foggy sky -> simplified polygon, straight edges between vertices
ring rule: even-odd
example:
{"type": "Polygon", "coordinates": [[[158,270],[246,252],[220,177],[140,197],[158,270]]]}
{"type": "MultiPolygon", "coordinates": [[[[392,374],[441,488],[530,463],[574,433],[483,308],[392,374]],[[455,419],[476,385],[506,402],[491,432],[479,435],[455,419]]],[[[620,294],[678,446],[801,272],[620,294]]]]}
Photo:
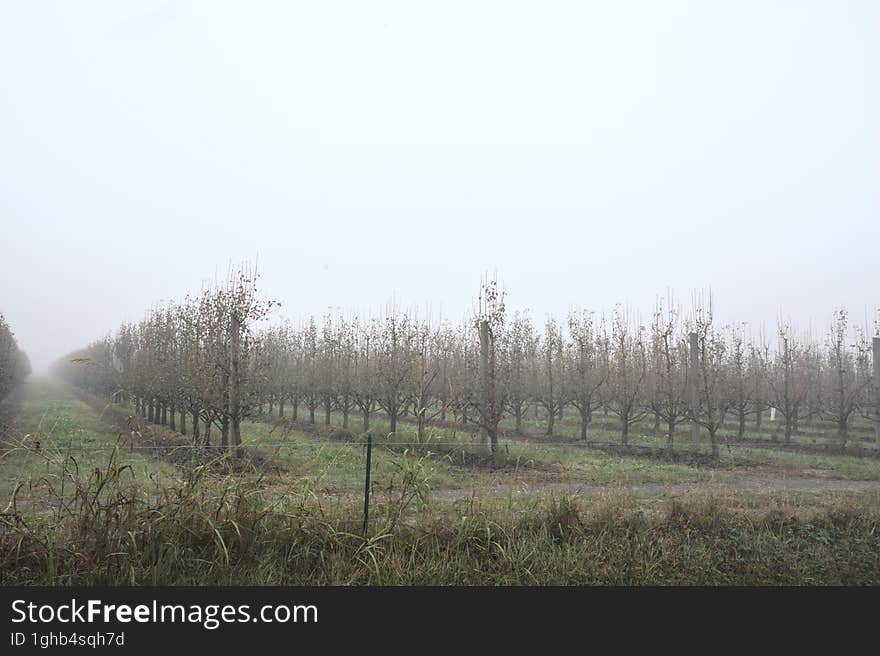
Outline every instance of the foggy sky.
{"type": "Polygon", "coordinates": [[[295,319],[333,307],[376,311],[390,299],[457,319],[470,310],[483,272],[498,272],[512,309],[529,307],[536,320],[577,306],[606,312],[622,301],[648,316],[656,297],[671,288],[685,305],[695,289],[712,289],[719,320],[774,325],[779,313],[822,333],[835,307],[846,306],[859,323],[880,304],[880,3],[831,1],[496,2],[56,2],[1,0],[0,7],[0,307],[37,368],[142,314],[156,301],[181,298],[238,261],[259,259],[264,295],[282,301],[281,314],[295,319]]]}

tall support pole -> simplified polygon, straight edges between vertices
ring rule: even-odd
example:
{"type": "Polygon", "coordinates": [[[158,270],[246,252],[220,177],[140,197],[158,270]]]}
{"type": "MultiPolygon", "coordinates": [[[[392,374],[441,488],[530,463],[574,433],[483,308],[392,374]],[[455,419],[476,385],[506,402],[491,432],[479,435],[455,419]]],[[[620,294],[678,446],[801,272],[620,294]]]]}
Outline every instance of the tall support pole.
{"type": "Polygon", "coordinates": [[[229,410],[231,417],[231,427],[232,431],[231,444],[237,457],[242,456],[240,427],[241,419],[240,395],[241,397],[240,360],[241,320],[238,314],[235,310],[231,317],[230,326],[231,330],[230,349],[230,361],[229,410]]]}
{"type": "Polygon", "coordinates": [[[482,319],[479,323],[480,351],[479,366],[480,390],[480,408],[481,442],[484,448],[488,447],[489,430],[488,432],[490,410],[489,405],[490,400],[489,343],[489,322],[482,319]]]}
{"type": "Polygon", "coordinates": [[[689,360],[688,383],[688,390],[691,415],[691,447],[694,452],[698,452],[700,448],[700,429],[697,419],[699,411],[699,406],[697,388],[697,384],[699,373],[699,362],[698,358],[699,338],[696,332],[689,333],[689,360]]]}
{"type": "Polygon", "coordinates": [[[880,337],[873,337],[873,373],[875,413],[874,423],[875,433],[875,440],[878,448],[880,448],[880,337]]]}

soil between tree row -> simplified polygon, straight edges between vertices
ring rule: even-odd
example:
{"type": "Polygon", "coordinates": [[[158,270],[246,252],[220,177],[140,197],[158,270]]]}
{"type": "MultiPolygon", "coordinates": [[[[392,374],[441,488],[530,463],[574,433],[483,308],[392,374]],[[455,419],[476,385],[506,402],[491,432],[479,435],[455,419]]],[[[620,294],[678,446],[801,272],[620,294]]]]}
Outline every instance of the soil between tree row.
{"type": "MultiPolygon", "coordinates": [[[[449,500],[473,496],[502,497],[510,495],[521,498],[544,495],[570,494],[580,496],[597,496],[619,494],[670,496],[688,494],[722,494],[742,492],[760,493],[880,490],[880,481],[825,478],[810,476],[774,476],[754,470],[756,464],[743,459],[735,468],[751,473],[742,478],[723,482],[653,483],[595,485],[588,481],[572,482],[520,480],[507,484],[497,482],[458,488],[436,488],[431,490],[431,498],[449,500]]],[[[156,449],[157,456],[179,465],[191,460],[192,454],[187,450],[178,448],[187,444],[186,438],[161,427],[146,424],[147,439],[156,449]]],[[[664,449],[635,445],[622,445],[591,442],[571,444],[623,457],[639,457],[651,459],[665,459],[670,456],[664,449]]],[[[128,413],[96,398],[80,393],[73,393],[98,413],[104,422],[118,429],[126,425],[128,413]]],[[[672,460],[698,467],[718,468],[717,462],[702,461],[709,455],[680,452],[672,460]]],[[[265,469],[269,464],[259,455],[256,459],[251,458],[239,469],[265,469]]],[[[352,499],[360,497],[360,493],[328,492],[317,496],[329,499],[352,499]]],[[[335,427],[312,426],[315,432],[332,434],[339,430],[335,427]]],[[[215,456],[213,449],[202,457],[215,456]]]]}
{"type": "Polygon", "coordinates": [[[700,482],[675,484],[593,485],[586,483],[529,483],[525,482],[507,486],[500,485],[484,486],[470,490],[432,490],[432,496],[443,498],[453,498],[459,496],[468,496],[474,491],[482,495],[503,496],[510,494],[521,496],[568,493],[574,495],[590,496],[626,493],[640,495],[677,495],[691,493],[707,493],[754,492],[761,493],[807,491],[851,491],[880,490],[880,481],[868,481],[810,478],[793,478],[764,477],[760,478],[748,478],[722,483],[712,483],[700,482]]]}

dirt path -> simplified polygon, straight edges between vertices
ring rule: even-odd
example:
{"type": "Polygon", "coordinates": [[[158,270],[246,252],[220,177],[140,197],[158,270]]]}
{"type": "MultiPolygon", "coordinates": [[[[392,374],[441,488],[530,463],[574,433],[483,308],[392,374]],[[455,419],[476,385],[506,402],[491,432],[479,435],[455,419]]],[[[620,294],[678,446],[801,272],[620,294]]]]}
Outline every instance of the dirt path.
{"type": "Polygon", "coordinates": [[[591,496],[610,494],[661,495],[675,495],[714,492],[718,493],[745,492],[767,493],[793,491],[849,491],[880,490],[880,481],[847,480],[810,478],[785,478],[764,477],[760,478],[749,478],[721,483],[711,483],[699,482],[676,484],[661,484],[611,485],[603,486],[574,483],[532,483],[522,482],[512,485],[487,486],[471,489],[442,489],[431,491],[434,498],[451,499],[470,496],[473,492],[477,492],[482,496],[502,497],[511,494],[522,497],[527,496],[556,494],[567,492],[574,495],[591,496]]]}

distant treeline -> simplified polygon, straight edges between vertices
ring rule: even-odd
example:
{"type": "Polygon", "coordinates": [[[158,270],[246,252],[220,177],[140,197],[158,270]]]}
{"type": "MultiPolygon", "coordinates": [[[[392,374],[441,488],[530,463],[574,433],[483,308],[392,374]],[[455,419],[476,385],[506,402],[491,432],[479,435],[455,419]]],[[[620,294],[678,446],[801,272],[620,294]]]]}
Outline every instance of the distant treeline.
{"type": "Polygon", "coordinates": [[[15,386],[22,382],[31,372],[30,364],[26,353],[20,349],[11,329],[2,313],[0,313],[0,402],[4,399],[15,386]]]}
{"type": "Polygon", "coordinates": [[[11,392],[31,373],[31,365],[26,353],[20,349],[11,328],[2,313],[0,313],[0,435],[5,433],[14,412],[14,405],[10,401],[11,392]]]}

